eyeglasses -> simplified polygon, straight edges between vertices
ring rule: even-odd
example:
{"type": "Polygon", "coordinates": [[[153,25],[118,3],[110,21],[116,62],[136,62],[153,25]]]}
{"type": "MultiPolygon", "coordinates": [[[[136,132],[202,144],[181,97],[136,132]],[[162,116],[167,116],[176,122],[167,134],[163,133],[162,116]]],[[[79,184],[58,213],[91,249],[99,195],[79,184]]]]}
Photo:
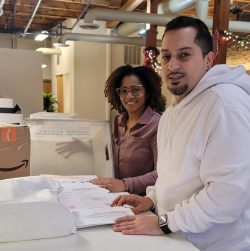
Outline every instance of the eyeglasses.
{"type": "Polygon", "coordinates": [[[144,87],[141,85],[133,85],[135,86],[131,86],[130,88],[125,87],[117,88],[116,90],[119,96],[124,97],[126,97],[127,96],[129,92],[134,96],[139,96],[142,91],[144,87]]]}

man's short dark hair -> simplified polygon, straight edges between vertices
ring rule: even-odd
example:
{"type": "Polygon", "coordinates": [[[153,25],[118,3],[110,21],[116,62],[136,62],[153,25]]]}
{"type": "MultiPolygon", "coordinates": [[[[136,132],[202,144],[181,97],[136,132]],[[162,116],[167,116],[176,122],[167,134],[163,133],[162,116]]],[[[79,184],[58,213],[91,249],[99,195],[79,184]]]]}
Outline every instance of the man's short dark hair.
{"type": "Polygon", "coordinates": [[[194,42],[201,48],[203,56],[205,56],[211,51],[213,51],[213,40],[211,35],[206,24],[199,19],[197,18],[186,16],[178,16],[166,24],[165,29],[165,31],[163,37],[164,37],[167,32],[173,30],[190,27],[194,28],[197,32],[194,42]]]}

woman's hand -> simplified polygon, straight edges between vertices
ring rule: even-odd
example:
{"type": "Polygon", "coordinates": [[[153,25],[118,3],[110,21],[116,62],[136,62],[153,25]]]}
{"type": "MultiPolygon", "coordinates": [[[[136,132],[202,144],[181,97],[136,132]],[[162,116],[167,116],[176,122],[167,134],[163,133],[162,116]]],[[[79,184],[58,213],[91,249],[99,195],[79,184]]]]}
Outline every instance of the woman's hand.
{"type": "Polygon", "coordinates": [[[122,192],[127,190],[127,188],[125,182],[122,180],[117,179],[113,178],[97,178],[89,181],[91,182],[91,183],[107,189],[112,192],[122,192]]]}

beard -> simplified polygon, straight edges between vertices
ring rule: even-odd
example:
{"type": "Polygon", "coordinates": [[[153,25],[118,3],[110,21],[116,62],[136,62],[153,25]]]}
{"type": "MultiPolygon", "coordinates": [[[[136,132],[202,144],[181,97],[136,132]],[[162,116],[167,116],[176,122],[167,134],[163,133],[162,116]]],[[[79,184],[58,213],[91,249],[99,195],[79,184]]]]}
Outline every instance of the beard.
{"type": "Polygon", "coordinates": [[[188,89],[188,85],[186,83],[185,85],[175,88],[168,87],[168,90],[173,94],[177,96],[180,96],[186,93],[187,93],[188,89]]]}

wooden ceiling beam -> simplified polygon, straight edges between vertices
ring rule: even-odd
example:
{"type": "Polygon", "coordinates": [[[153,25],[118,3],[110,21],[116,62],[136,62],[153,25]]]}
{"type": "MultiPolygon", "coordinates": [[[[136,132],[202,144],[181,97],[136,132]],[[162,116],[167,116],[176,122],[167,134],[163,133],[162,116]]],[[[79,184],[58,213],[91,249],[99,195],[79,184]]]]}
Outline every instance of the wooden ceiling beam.
{"type": "MultiPolygon", "coordinates": [[[[47,0],[43,2],[42,2],[41,6],[43,6],[47,8],[54,7],[63,9],[67,10],[71,9],[80,10],[78,9],[82,10],[84,6],[89,2],[87,1],[65,1],[51,0],[47,0]]],[[[106,7],[109,5],[109,1],[92,1],[91,5],[90,3],[90,8],[91,6],[100,7],[106,7]]],[[[114,6],[117,8],[120,6],[114,6]]]]}
{"type": "MultiPolygon", "coordinates": [[[[70,3],[85,4],[86,4],[90,1],[86,0],[50,0],[49,1],[53,2],[51,1],[57,2],[70,3]]],[[[112,2],[119,2],[119,0],[117,1],[101,0],[92,0],[91,4],[96,5],[100,5],[107,6],[112,2]]],[[[45,0],[47,1],[49,0],[47,0],[45,0]]]]}
{"type": "MultiPolygon", "coordinates": [[[[57,3],[51,4],[49,6],[49,2],[50,1],[46,0],[46,2],[42,2],[38,10],[38,13],[43,11],[51,13],[53,16],[53,12],[62,12],[64,15],[64,12],[69,12],[74,13],[77,17],[81,12],[82,10],[85,6],[85,4],[79,4],[73,3],[61,5],[57,3]]],[[[23,3],[20,3],[16,4],[16,11],[19,12],[27,12],[31,13],[34,7],[32,4],[28,4],[27,2],[23,3]]],[[[13,9],[13,6],[9,4],[6,4],[6,10],[13,9]]],[[[98,5],[100,6],[95,5],[94,7],[102,8],[107,7],[104,5],[98,5]]],[[[72,17],[71,15],[68,17],[72,17]]],[[[91,4],[90,7],[91,9],[91,4]]]]}
{"type": "MultiPolygon", "coordinates": [[[[37,14],[34,18],[33,20],[35,21],[35,20],[40,18],[48,20],[55,20],[59,19],[64,20],[68,18],[66,17],[58,16],[54,16],[43,14],[37,14]]],[[[29,18],[29,15],[19,14],[17,12],[16,17],[23,18],[29,18]]]]}
{"type": "MultiPolygon", "coordinates": [[[[86,0],[44,0],[44,3],[52,4],[53,2],[56,3],[61,4],[65,3],[74,4],[86,4],[90,1],[86,0]]],[[[100,5],[107,6],[113,1],[105,0],[92,0],[91,4],[96,5],[100,5]]],[[[36,2],[36,0],[17,0],[17,4],[29,4],[34,5],[36,2]]],[[[5,0],[5,3],[12,3],[12,0],[5,0]]],[[[119,0],[118,1],[119,3],[119,0]]]]}
{"type": "Polygon", "coordinates": [[[137,8],[140,4],[144,2],[146,0],[127,0],[125,4],[119,9],[121,10],[132,11],[137,8]]]}
{"type": "MultiPolygon", "coordinates": [[[[119,10],[129,11],[133,11],[135,9],[146,0],[127,0],[126,2],[119,10]]],[[[118,21],[107,21],[107,28],[115,28],[119,23],[118,21]]]]}
{"type": "MultiPolygon", "coordinates": [[[[78,1],[52,0],[45,0],[47,1],[42,1],[42,2],[39,8],[51,9],[59,9],[67,11],[81,11],[83,8],[87,3],[87,1],[81,0],[82,1],[78,1]]],[[[22,8],[28,7],[29,8],[33,9],[34,7],[34,0],[18,0],[16,4],[17,7],[22,8]]],[[[92,2],[90,6],[91,7],[105,7],[109,6],[109,1],[105,0],[101,0],[97,1],[98,0],[92,2]]],[[[9,1],[11,0],[6,0],[5,4],[13,6],[13,2],[9,1]]],[[[120,6],[112,4],[109,8],[119,8],[120,6]]]]}
{"type": "MultiPolygon", "coordinates": [[[[51,18],[57,18],[64,17],[65,19],[68,18],[75,18],[79,15],[81,11],[65,11],[58,9],[49,9],[39,8],[34,18],[38,17],[36,16],[41,16],[45,15],[47,16],[51,16],[51,18]],[[42,14],[45,13],[47,14],[42,14]]],[[[31,12],[32,12],[32,8],[26,7],[21,7],[17,6],[16,11],[16,16],[30,16],[31,12]]],[[[5,15],[8,15],[12,16],[13,14],[12,8],[10,7],[6,7],[4,11],[5,15]]]]}

